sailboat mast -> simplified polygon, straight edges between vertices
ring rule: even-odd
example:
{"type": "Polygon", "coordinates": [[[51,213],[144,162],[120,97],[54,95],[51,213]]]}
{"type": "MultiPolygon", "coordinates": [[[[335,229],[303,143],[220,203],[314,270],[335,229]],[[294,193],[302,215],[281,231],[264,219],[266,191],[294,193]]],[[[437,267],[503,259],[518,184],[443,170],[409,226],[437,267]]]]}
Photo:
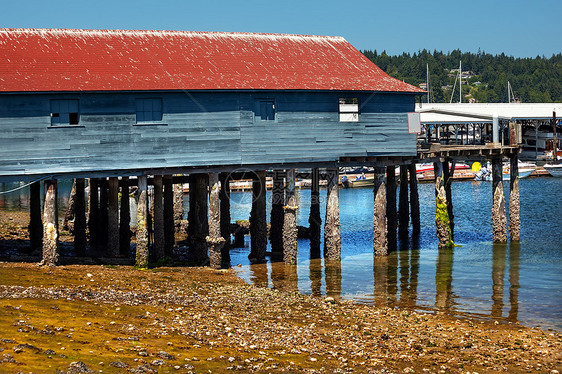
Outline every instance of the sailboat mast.
{"type": "Polygon", "coordinates": [[[428,80],[429,82],[428,73],[428,64],[426,64],[426,90],[428,91],[427,94],[427,103],[429,103],[429,93],[428,80]]]}
{"type": "Polygon", "coordinates": [[[459,61],[459,103],[462,103],[462,61],[459,61]]]}

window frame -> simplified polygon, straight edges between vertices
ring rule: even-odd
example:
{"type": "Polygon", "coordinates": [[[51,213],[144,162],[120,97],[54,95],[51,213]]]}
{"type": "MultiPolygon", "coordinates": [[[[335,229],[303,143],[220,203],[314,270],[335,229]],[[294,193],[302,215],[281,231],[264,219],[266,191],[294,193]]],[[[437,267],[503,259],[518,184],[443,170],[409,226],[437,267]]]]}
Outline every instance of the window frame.
{"type": "Polygon", "coordinates": [[[146,125],[163,124],[163,115],[164,111],[163,108],[164,104],[161,97],[149,97],[145,98],[135,98],[135,125],[146,125]],[[139,113],[142,113],[142,118],[143,119],[139,120],[139,113]],[[147,103],[150,102],[150,110],[146,110],[148,109],[147,103]],[[155,103],[159,103],[158,104],[155,109],[155,103]],[[141,106],[139,109],[139,104],[141,106]]]}
{"type": "Polygon", "coordinates": [[[348,123],[359,122],[360,118],[359,103],[359,97],[340,97],[338,100],[338,104],[339,122],[344,122],[348,123]]]}
{"type": "Polygon", "coordinates": [[[276,122],[277,118],[277,113],[276,102],[274,98],[255,98],[254,101],[254,106],[253,110],[254,116],[254,122],[276,122]],[[273,118],[268,118],[269,110],[271,110],[271,117],[273,118]],[[271,104],[271,109],[270,107],[266,104],[271,104]],[[263,105],[267,106],[264,109],[263,105]],[[265,110],[265,113],[261,112],[265,110]]]}
{"type": "Polygon", "coordinates": [[[81,126],[80,121],[80,99],[69,98],[71,99],[50,99],[50,127],[76,127],[81,126]]]}

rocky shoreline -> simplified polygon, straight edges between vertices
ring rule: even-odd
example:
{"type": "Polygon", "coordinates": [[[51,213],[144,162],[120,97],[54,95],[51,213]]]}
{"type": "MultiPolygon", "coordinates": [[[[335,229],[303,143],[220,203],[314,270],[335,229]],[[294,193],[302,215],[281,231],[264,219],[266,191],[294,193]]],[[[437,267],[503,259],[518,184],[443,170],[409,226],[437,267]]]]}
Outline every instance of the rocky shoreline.
{"type": "Polygon", "coordinates": [[[436,373],[539,372],[555,373],[562,369],[562,340],[560,335],[514,325],[420,313],[399,309],[379,308],[326,298],[320,298],[249,285],[238,279],[232,270],[215,271],[208,268],[164,268],[141,270],[126,266],[103,266],[77,265],[48,268],[29,263],[0,263],[0,371],[11,372],[145,372],[302,372],[311,373],[354,372],[436,373]]]}

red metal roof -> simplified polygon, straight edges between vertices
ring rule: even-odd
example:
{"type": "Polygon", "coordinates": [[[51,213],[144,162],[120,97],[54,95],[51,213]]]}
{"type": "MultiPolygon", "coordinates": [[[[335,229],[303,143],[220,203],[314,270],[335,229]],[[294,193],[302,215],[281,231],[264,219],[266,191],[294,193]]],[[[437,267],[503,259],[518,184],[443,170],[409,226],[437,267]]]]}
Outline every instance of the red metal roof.
{"type": "Polygon", "coordinates": [[[364,91],[422,92],[419,88],[390,77],[341,37],[270,34],[157,31],[34,29],[0,29],[0,92],[154,90],[341,90],[364,91]]]}

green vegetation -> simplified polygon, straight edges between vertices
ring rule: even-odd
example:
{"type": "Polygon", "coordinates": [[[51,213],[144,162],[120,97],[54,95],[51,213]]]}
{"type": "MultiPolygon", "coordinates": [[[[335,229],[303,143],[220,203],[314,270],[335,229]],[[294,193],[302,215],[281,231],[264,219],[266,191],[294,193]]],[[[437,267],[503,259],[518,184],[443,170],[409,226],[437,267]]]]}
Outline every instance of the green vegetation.
{"type": "MultiPolygon", "coordinates": [[[[363,54],[391,76],[417,86],[426,82],[426,64],[429,64],[431,102],[449,102],[460,62],[462,60],[463,80],[463,102],[471,100],[477,102],[508,102],[507,82],[510,82],[516,99],[522,102],[562,102],[562,52],[549,58],[538,56],[534,58],[516,58],[503,54],[494,56],[480,51],[476,53],[464,53],[458,50],[446,53],[435,51],[431,53],[425,49],[417,53],[412,54],[406,53],[396,56],[390,56],[383,52],[365,50],[363,54]]],[[[453,102],[458,102],[458,81],[453,98],[453,102]]]]}

